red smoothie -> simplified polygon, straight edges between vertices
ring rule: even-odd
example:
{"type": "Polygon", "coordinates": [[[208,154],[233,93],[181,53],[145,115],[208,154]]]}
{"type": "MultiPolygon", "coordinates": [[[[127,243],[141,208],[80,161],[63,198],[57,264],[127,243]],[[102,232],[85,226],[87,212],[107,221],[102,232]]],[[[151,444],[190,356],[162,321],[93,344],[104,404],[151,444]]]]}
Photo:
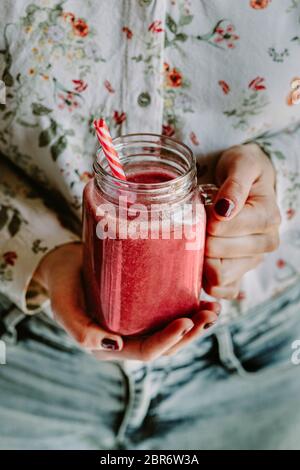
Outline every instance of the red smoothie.
{"type": "MultiPolygon", "coordinates": [[[[96,232],[98,222],[103,219],[103,215],[97,216],[96,211],[98,206],[107,202],[107,198],[94,181],[90,181],[84,191],[84,210],[83,227],[84,249],[84,278],[87,304],[90,314],[107,330],[127,336],[144,334],[157,330],[178,317],[190,316],[197,311],[200,296],[205,232],[205,208],[199,201],[200,218],[192,223],[190,229],[201,235],[198,249],[187,250],[187,240],[184,232],[181,239],[174,239],[174,226],[169,239],[162,239],[162,230],[160,230],[158,239],[149,238],[145,239],[121,239],[117,234],[116,238],[99,239],[96,232]]],[[[129,182],[153,184],[168,181],[174,177],[164,170],[141,173],[137,172],[127,177],[129,182]]],[[[114,222],[124,224],[124,215],[122,221],[116,214],[114,222]]],[[[163,227],[164,215],[161,219],[163,227]]]]}

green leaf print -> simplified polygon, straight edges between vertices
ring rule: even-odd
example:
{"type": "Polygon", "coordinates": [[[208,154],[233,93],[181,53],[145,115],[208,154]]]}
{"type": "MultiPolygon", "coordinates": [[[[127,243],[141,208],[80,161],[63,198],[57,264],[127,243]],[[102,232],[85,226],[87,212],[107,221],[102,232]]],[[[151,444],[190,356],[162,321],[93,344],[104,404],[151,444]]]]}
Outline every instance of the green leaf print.
{"type": "Polygon", "coordinates": [[[20,228],[21,224],[21,220],[17,212],[14,212],[14,214],[11,220],[8,225],[8,230],[10,234],[12,237],[16,235],[18,232],[20,228]]]}
{"type": "Polygon", "coordinates": [[[62,9],[61,5],[57,5],[49,14],[49,21],[54,24],[58,21],[57,20],[61,15],[63,11],[63,7],[62,9]]]}
{"type": "Polygon", "coordinates": [[[133,60],[137,62],[139,62],[143,61],[143,56],[144,55],[140,54],[137,56],[133,56],[132,59],[133,60]]]}
{"type": "Polygon", "coordinates": [[[25,127],[32,128],[34,128],[38,126],[38,124],[36,123],[31,123],[23,120],[23,119],[18,118],[17,117],[16,122],[19,124],[25,127]]]}
{"type": "Polygon", "coordinates": [[[169,15],[166,16],[165,25],[166,25],[165,38],[165,48],[173,47],[180,51],[180,42],[186,42],[189,38],[189,34],[184,33],[184,28],[190,24],[193,20],[194,16],[186,12],[184,5],[184,1],[180,0],[179,5],[180,16],[177,22],[169,15]]]}
{"type": "Polygon", "coordinates": [[[286,48],[281,52],[276,51],[274,47],[270,47],[268,50],[268,53],[274,62],[282,63],[285,59],[285,58],[289,56],[289,50],[286,48]]]}
{"type": "Polygon", "coordinates": [[[191,23],[193,19],[193,15],[185,15],[181,17],[179,21],[179,25],[182,26],[183,26],[187,25],[191,23]]]}
{"type": "Polygon", "coordinates": [[[168,28],[172,33],[176,34],[177,30],[177,25],[176,23],[170,15],[167,15],[166,20],[166,24],[168,28]]]}
{"type": "Polygon", "coordinates": [[[54,137],[56,135],[57,131],[57,125],[56,121],[55,121],[52,119],[51,118],[50,125],[50,130],[54,137]]]}
{"type": "Polygon", "coordinates": [[[297,8],[299,6],[300,0],[292,0],[290,5],[287,9],[286,12],[289,13],[293,10],[297,8]]]}
{"type": "Polygon", "coordinates": [[[185,42],[188,38],[187,34],[183,33],[178,33],[180,34],[176,34],[175,39],[175,40],[183,42],[185,42]]]}
{"type": "Polygon", "coordinates": [[[27,15],[31,15],[35,13],[39,8],[37,5],[33,4],[29,4],[26,8],[26,13],[27,15]]]}
{"type": "Polygon", "coordinates": [[[5,120],[9,118],[13,113],[12,111],[7,111],[2,117],[3,120],[5,120]]]}
{"type": "Polygon", "coordinates": [[[43,147],[47,146],[51,142],[52,136],[52,135],[49,129],[46,129],[42,131],[39,136],[39,147],[43,147]]]}
{"type": "Polygon", "coordinates": [[[241,97],[240,101],[235,108],[223,111],[224,115],[232,118],[232,122],[233,128],[238,129],[245,129],[250,126],[250,119],[252,116],[256,116],[260,114],[265,107],[269,104],[269,100],[266,92],[266,88],[264,84],[264,78],[258,77],[252,82],[248,86],[249,89],[244,91],[241,97]],[[254,92],[253,87],[258,87],[254,92]]]}
{"type": "Polygon", "coordinates": [[[7,87],[12,87],[14,83],[13,77],[12,76],[8,68],[6,68],[3,73],[2,78],[3,81],[7,87]]]}
{"type": "Polygon", "coordinates": [[[278,150],[274,151],[273,153],[277,158],[281,160],[285,160],[285,158],[284,154],[280,151],[276,151],[278,150]]]}
{"type": "Polygon", "coordinates": [[[61,136],[50,148],[50,150],[53,161],[56,161],[57,159],[65,149],[67,145],[67,141],[65,137],[66,136],[61,136]]]}
{"type": "Polygon", "coordinates": [[[5,226],[8,220],[8,213],[7,208],[6,206],[2,206],[0,210],[0,230],[5,226]]]}
{"type": "Polygon", "coordinates": [[[47,115],[53,111],[49,108],[45,106],[40,103],[32,103],[31,108],[32,106],[32,113],[37,116],[47,115]]]}
{"type": "Polygon", "coordinates": [[[43,243],[41,239],[37,239],[33,241],[32,247],[32,251],[37,254],[37,253],[41,252],[43,253],[47,251],[47,247],[42,245],[44,244],[43,243]]]}

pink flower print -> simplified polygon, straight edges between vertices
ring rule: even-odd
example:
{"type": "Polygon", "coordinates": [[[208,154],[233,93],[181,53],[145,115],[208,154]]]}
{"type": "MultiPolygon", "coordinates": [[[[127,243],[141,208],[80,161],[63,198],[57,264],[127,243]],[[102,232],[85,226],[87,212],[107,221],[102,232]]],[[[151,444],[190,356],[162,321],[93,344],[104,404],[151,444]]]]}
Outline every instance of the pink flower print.
{"type": "Polygon", "coordinates": [[[115,93],[115,89],[112,87],[111,83],[107,80],[105,80],[104,85],[108,92],[111,93],[115,93]]]}
{"type": "Polygon", "coordinates": [[[62,14],[64,20],[70,23],[73,23],[75,20],[75,15],[73,13],[69,12],[63,12],[63,16],[62,14]]]}
{"type": "Polygon", "coordinates": [[[288,220],[290,220],[294,217],[296,212],[293,208],[289,208],[288,210],[287,208],[286,215],[288,220]]]}
{"type": "Polygon", "coordinates": [[[148,30],[149,31],[153,33],[159,33],[164,31],[164,29],[162,27],[162,22],[161,20],[158,20],[154,21],[149,25],[148,30]]]}
{"type": "Polygon", "coordinates": [[[225,27],[222,26],[223,22],[218,24],[220,25],[216,27],[215,32],[215,36],[213,40],[214,44],[221,44],[226,46],[231,49],[235,47],[235,43],[239,38],[239,34],[238,36],[235,32],[235,28],[233,24],[230,24],[225,27]]]}
{"type": "Polygon", "coordinates": [[[282,259],[278,259],[276,263],[277,267],[280,269],[284,268],[286,266],[286,262],[282,259]]]}
{"type": "Polygon", "coordinates": [[[175,134],[175,127],[170,124],[164,124],[162,127],[162,134],[166,136],[171,137],[175,134]]]}
{"type": "Polygon", "coordinates": [[[80,79],[76,80],[72,80],[72,81],[74,84],[74,89],[75,91],[80,93],[84,91],[88,86],[88,84],[82,80],[80,79]]]}
{"type": "Polygon", "coordinates": [[[276,271],[275,276],[277,280],[284,281],[287,279],[291,278],[296,275],[296,271],[292,264],[289,263],[283,259],[278,259],[276,263],[276,265],[278,269],[278,271],[276,271]]]}
{"type": "Polygon", "coordinates": [[[125,34],[127,38],[127,39],[131,39],[133,37],[133,33],[130,28],[129,28],[126,26],[125,25],[122,29],[122,30],[125,34]]]}
{"type": "Polygon", "coordinates": [[[14,266],[15,262],[16,258],[17,260],[17,256],[16,252],[12,251],[8,251],[3,254],[3,258],[7,266],[8,265],[14,266]]]}
{"type": "Polygon", "coordinates": [[[67,94],[60,93],[57,95],[60,100],[61,100],[58,106],[59,109],[63,109],[67,108],[69,112],[71,112],[76,108],[80,105],[79,104],[74,93],[70,92],[65,93],[67,94]]]}
{"type": "Polygon", "coordinates": [[[250,6],[254,9],[264,9],[270,4],[271,0],[250,0],[250,6]]]}
{"type": "Polygon", "coordinates": [[[192,143],[196,146],[198,146],[200,143],[195,133],[192,131],[189,136],[192,143]]]}
{"type": "Polygon", "coordinates": [[[62,110],[63,109],[67,109],[71,112],[72,111],[79,106],[79,100],[83,101],[84,99],[80,92],[84,91],[87,87],[87,84],[83,80],[77,79],[72,80],[73,86],[74,88],[71,90],[68,86],[68,88],[59,82],[58,82],[56,78],[52,78],[55,86],[56,97],[58,101],[58,108],[62,110]]]}
{"type": "Polygon", "coordinates": [[[246,299],[246,293],[244,291],[240,291],[238,294],[236,299],[238,300],[236,301],[242,301],[246,299]]]}
{"type": "Polygon", "coordinates": [[[265,90],[266,88],[265,84],[264,83],[264,78],[258,76],[249,83],[248,88],[251,89],[255,91],[265,90]]]}
{"type": "Polygon", "coordinates": [[[233,49],[236,45],[236,41],[239,40],[239,35],[235,31],[235,26],[231,23],[229,23],[227,19],[222,19],[207,33],[196,36],[196,39],[204,41],[216,47],[233,49]]]}
{"type": "Polygon", "coordinates": [[[227,95],[230,91],[230,87],[229,87],[228,83],[223,80],[220,80],[218,83],[220,86],[223,92],[223,93],[227,95]]]}
{"type": "Polygon", "coordinates": [[[85,183],[87,183],[93,176],[93,174],[89,172],[86,171],[82,173],[79,176],[80,180],[85,183]]]}
{"type": "Polygon", "coordinates": [[[121,125],[126,119],[126,114],[125,112],[121,112],[119,113],[118,111],[114,111],[113,118],[113,119],[117,125],[121,125]]]}
{"type": "Polygon", "coordinates": [[[89,31],[89,27],[88,25],[83,19],[79,18],[74,20],[73,19],[72,25],[74,34],[80,37],[85,37],[88,35],[89,31]]]}
{"type": "Polygon", "coordinates": [[[290,86],[291,86],[291,90],[288,95],[287,100],[287,104],[290,106],[292,106],[300,103],[300,78],[298,77],[296,77],[291,81],[290,86]]]}

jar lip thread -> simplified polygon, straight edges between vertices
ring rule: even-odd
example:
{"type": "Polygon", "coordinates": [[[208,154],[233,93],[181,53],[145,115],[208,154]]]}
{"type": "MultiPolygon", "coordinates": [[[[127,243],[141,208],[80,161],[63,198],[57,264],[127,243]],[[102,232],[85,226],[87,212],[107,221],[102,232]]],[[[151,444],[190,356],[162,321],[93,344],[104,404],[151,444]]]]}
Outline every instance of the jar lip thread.
{"type": "Polygon", "coordinates": [[[136,143],[141,143],[146,146],[155,143],[149,139],[156,138],[161,141],[164,140],[166,144],[168,142],[180,147],[190,158],[189,167],[185,173],[167,181],[155,183],[139,183],[128,181],[124,181],[117,178],[108,172],[100,163],[98,159],[100,153],[103,153],[101,145],[96,152],[96,159],[94,162],[93,167],[96,177],[101,176],[107,179],[111,183],[116,184],[121,188],[129,188],[133,190],[152,191],[166,188],[172,185],[180,184],[189,178],[193,177],[196,172],[196,163],[194,155],[191,149],[183,143],[173,138],[153,133],[132,133],[113,138],[113,142],[116,148],[124,143],[125,146],[136,143]],[[126,142],[122,142],[122,139],[126,139],[126,142]]]}

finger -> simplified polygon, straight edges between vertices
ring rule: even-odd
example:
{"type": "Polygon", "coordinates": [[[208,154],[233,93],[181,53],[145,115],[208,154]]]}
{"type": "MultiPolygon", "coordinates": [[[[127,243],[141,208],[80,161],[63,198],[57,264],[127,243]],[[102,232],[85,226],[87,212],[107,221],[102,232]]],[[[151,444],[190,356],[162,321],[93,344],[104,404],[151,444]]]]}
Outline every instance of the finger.
{"type": "Polygon", "coordinates": [[[194,325],[193,321],[188,318],[181,318],[175,320],[163,329],[145,338],[140,338],[124,339],[124,346],[122,351],[109,354],[105,356],[111,360],[130,359],[146,362],[150,362],[156,359],[182,339],[182,338],[194,325]]]}
{"type": "MultiPolygon", "coordinates": [[[[99,351],[93,351],[93,354],[97,359],[102,360],[118,361],[126,359],[130,359],[141,360],[140,351],[141,347],[139,341],[130,339],[125,339],[125,343],[123,349],[120,353],[114,353],[99,351]]],[[[211,317],[205,316],[204,312],[201,318],[202,323],[209,324],[215,320],[220,314],[221,310],[221,306],[219,302],[213,301],[200,301],[200,308],[201,312],[207,310],[209,310],[211,314],[211,317]]],[[[183,332],[182,329],[182,323],[177,326],[177,329],[179,325],[179,339],[178,344],[181,344],[182,340],[181,338],[189,337],[190,333],[186,327],[186,323],[183,332]]],[[[197,316],[195,316],[191,319],[197,321],[197,325],[201,326],[197,316]]],[[[200,333],[195,330],[192,337],[200,333]]],[[[194,327],[190,325],[193,332],[194,327]]],[[[172,346],[170,349],[172,350],[172,346]]]]}
{"type": "Polygon", "coordinates": [[[239,236],[268,233],[279,227],[281,220],[280,212],[274,196],[269,196],[257,197],[251,196],[242,209],[233,219],[227,221],[218,220],[213,216],[212,211],[213,209],[208,210],[207,225],[207,233],[214,236],[226,237],[239,236]]]}
{"type": "Polygon", "coordinates": [[[123,346],[123,341],[120,336],[106,331],[95,323],[87,314],[85,308],[84,296],[81,281],[80,269],[68,272],[64,271],[69,275],[67,281],[61,276],[58,282],[51,286],[51,305],[56,320],[79,345],[84,348],[90,350],[121,350],[123,346]]]}
{"type": "Polygon", "coordinates": [[[165,352],[177,343],[193,328],[194,324],[192,320],[187,318],[182,318],[174,321],[170,324],[163,330],[158,332],[150,337],[146,339],[140,344],[139,348],[140,356],[141,360],[148,362],[153,360],[164,354],[165,352]]]}
{"type": "Polygon", "coordinates": [[[234,258],[249,257],[269,252],[275,251],[279,245],[279,235],[277,230],[276,230],[266,234],[261,234],[247,235],[240,237],[220,237],[208,236],[206,240],[205,251],[205,255],[210,258],[223,258],[221,259],[234,258]]]}
{"type": "Polygon", "coordinates": [[[215,313],[218,317],[220,315],[221,311],[221,305],[219,302],[213,301],[206,301],[202,300],[200,303],[199,311],[208,310],[215,313]]]}
{"type": "Polygon", "coordinates": [[[192,328],[183,335],[181,335],[180,340],[173,346],[168,349],[163,355],[171,355],[192,341],[205,329],[211,326],[216,322],[221,311],[221,306],[219,302],[205,301],[201,301],[200,304],[199,311],[192,318],[194,325],[192,328]]]}
{"type": "Polygon", "coordinates": [[[82,348],[90,350],[113,350],[120,351],[123,347],[123,341],[121,337],[115,334],[106,331],[90,319],[84,310],[77,306],[69,304],[69,306],[66,301],[63,306],[57,305],[53,308],[53,310],[56,320],[65,330],[82,348]],[[61,315],[62,310],[65,312],[61,315]]]}
{"type": "Polygon", "coordinates": [[[214,206],[214,215],[217,220],[230,220],[240,212],[248,198],[251,188],[253,184],[261,174],[261,167],[256,163],[256,159],[251,157],[250,150],[245,158],[245,149],[241,147],[234,147],[223,154],[217,167],[217,171],[216,175],[217,179],[221,184],[214,206]]]}
{"type": "Polygon", "coordinates": [[[220,286],[226,286],[242,278],[245,273],[255,268],[261,263],[263,259],[263,255],[258,255],[253,257],[237,258],[232,259],[230,258],[226,259],[212,258],[205,258],[204,263],[204,269],[205,277],[207,282],[207,286],[213,287],[220,286]]]}
{"type": "Polygon", "coordinates": [[[208,310],[201,310],[195,314],[192,318],[194,323],[194,327],[174,346],[169,349],[164,355],[170,356],[175,354],[184,347],[185,347],[192,342],[207,330],[217,323],[218,316],[215,312],[208,310]]]}
{"type": "Polygon", "coordinates": [[[226,286],[210,286],[207,282],[206,278],[204,278],[203,281],[203,287],[206,293],[212,296],[217,298],[230,300],[234,299],[238,296],[240,289],[240,283],[239,281],[233,282],[233,283],[226,286]]]}

